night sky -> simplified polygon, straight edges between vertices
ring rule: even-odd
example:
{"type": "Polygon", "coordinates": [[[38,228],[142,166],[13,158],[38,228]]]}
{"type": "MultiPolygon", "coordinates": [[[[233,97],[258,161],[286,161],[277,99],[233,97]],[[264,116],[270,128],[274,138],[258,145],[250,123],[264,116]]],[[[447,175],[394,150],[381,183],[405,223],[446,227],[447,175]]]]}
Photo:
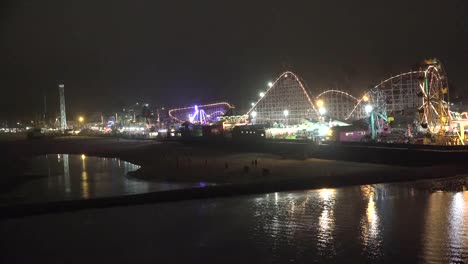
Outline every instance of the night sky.
{"type": "Polygon", "coordinates": [[[336,88],[359,94],[380,80],[415,67],[425,58],[437,57],[444,63],[451,86],[451,95],[468,96],[468,4],[466,0],[427,1],[335,1],[331,0],[287,1],[123,1],[86,0],[27,1],[2,1],[0,19],[0,118],[30,116],[43,110],[43,94],[47,95],[49,112],[58,111],[58,83],[64,82],[68,115],[70,120],[78,112],[109,111],[137,101],[168,106],[180,106],[224,100],[244,110],[258,95],[259,91],[284,70],[289,69],[301,76],[312,91],[336,88]]]}

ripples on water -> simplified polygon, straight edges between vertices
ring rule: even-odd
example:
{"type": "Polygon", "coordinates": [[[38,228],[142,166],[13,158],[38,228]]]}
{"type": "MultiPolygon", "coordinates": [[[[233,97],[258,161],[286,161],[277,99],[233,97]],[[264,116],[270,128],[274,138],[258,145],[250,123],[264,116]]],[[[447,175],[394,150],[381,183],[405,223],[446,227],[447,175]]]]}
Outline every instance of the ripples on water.
{"type": "MultiPolygon", "coordinates": [[[[468,263],[468,191],[465,177],[447,180],[427,181],[417,183],[380,184],[327,189],[220,198],[106,209],[32,218],[23,223],[26,229],[32,225],[38,227],[22,233],[10,231],[17,227],[16,220],[3,223],[4,236],[12,241],[22,241],[15,244],[19,248],[32,239],[45,236],[52,232],[63,234],[62,240],[68,239],[69,225],[75,223],[76,234],[94,232],[98,234],[105,227],[106,232],[94,243],[87,240],[82,246],[90,252],[120,256],[113,245],[128,244],[129,238],[137,255],[169,260],[181,259],[181,263],[191,262],[213,256],[230,263],[301,263],[308,262],[325,263],[329,262],[348,263],[468,263]],[[181,254],[174,255],[174,248],[180,249],[181,254]],[[76,224],[85,220],[91,222],[86,225],[76,224]],[[49,220],[55,220],[55,224],[48,227],[49,220]]],[[[40,184],[34,184],[22,191],[35,193],[39,190],[53,193],[55,189],[65,193],[81,195],[85,198],[94,195],[99,191],[111,190],[128,193],[156,188],[123,178],[121,173],[138,168],[112,159],[90,162],[92,158],[70,155],[68,159],[64,156],[54,157],[58,162],[58,169],[51,166],[50,176],[40,184]],[[117,171],[113,174],[100,174],[109,169],[117,171]],[[70,175],[63,169],[70,166],[70,175]],[[54,170],[63,172],[54,176],[54,170]]],[[[63,254],[75,254],[72,247],[63,254]]],[[[38,243],[31,243],[29,247],[38,248],[38,243]]]]}
{"type": "Polygon", "coordinates": [[[391,185],[379,185],[341,188],[337,189],[325,189],[303,192],[269,194],[253,199],[252,209],[256,224],[253,228],[252,239],[272,248],[271,261],[282,262],[308,259],[323,262],[331,261],[346,262],[371,262],[378,263],[384,261],[395,263],[443,263],[468,261],[468,223],[468,191],[448,192],[432,192],[397,184],[391,185]]]}

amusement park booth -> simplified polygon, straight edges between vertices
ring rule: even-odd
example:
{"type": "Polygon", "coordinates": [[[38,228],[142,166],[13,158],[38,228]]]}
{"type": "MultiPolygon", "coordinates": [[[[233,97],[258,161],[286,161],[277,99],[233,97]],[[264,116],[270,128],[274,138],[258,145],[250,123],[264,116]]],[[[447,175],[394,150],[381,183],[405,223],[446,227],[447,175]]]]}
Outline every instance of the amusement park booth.
{"type": "Polygon", "coordinates": [[[364,140],[366,138],[370,137],[370,133],[368,128],[364,128],[359,126],[355,126],[354,125],[350,126],[338,126],[332,127],[329,134],[326,138],[330,141],[341,142],[360,142],[364,140]]]}

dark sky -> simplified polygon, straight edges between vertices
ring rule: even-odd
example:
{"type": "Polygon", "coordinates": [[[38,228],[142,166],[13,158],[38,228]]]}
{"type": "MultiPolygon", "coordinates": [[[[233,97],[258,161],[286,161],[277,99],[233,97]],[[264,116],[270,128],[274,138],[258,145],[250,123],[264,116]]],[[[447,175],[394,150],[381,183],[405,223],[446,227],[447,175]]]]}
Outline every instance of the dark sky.
{"type": "Polygon", "coordinates": [[[108,110],[139,101],[175,106],[224,100],[234,103],[239,108],[245,108],[267,84],[285,69],[291,69],[302,77],[313,92],[330,88],[348,89],[356,93],[363,91],[379,81],[394,74],[406,71],[420,63],[424,58],[437,57],[443,61],[450,81],[452,94],[468,95],[468,4],[466,0],[384,1],[341,1],[325,0],[291,1],[154,1],[87,0],[27,1],[15,0],[2,4],[0,22],[0,117],[29,115],[42,109],[42,95],[47,94],[49,110],[58,110],[58,83],[64,81],[68,115],[72,117],[78,112],[108,110]]]}

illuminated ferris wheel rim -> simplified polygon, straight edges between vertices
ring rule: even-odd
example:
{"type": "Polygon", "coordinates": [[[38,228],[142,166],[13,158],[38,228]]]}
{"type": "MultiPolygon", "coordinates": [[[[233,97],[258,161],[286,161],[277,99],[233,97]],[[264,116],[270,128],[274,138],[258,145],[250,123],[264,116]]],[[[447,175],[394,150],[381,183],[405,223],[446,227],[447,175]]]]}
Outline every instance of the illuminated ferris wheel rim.
{"type": "Polygon", "coordinates": [[[423,103],[419,108],[421,114],[420,119],[421,125],[425,122],[426,129],[431,133],[439,133],[450,121],[452,117],[449,108],[449,104],[444,99],[444,94],[448,94],[448,89],[447,84],[442,82],[446,81],[445,75],[442,76],[440,71],[444,74],[442,66],[439,62],[431,63],[424,72],[424,81],[419,86],[423,95],[423,103]],[[431,74],[431,78],[428,82],[428,74],[431,74]],[[447,89],[444,93],[443,89],[447,89]],[[439,110],[436,109],[437,106],[439,110]]]}
{"type": "Polygon", "coordinates": [[[287,75],[289,75],[293,76],[295,81],[298,83],[306,97],[313,110],[314,110],[317,115],[319,115],[318,111],[315,107],[314,101],[311,98],[311,97],[300,80],[297,75],[290,71],[286,71],[281,74],[277,78],[267,90],[262,97],[258,99],[256,103],[250,108],[246,114],[246,115],[250,115],[250,113],[254,110],[258,103],[264,99],[268,94],[271,90],[277,87],[277,83],[283,78],[285,78],[290,77],[287,75]]]}

